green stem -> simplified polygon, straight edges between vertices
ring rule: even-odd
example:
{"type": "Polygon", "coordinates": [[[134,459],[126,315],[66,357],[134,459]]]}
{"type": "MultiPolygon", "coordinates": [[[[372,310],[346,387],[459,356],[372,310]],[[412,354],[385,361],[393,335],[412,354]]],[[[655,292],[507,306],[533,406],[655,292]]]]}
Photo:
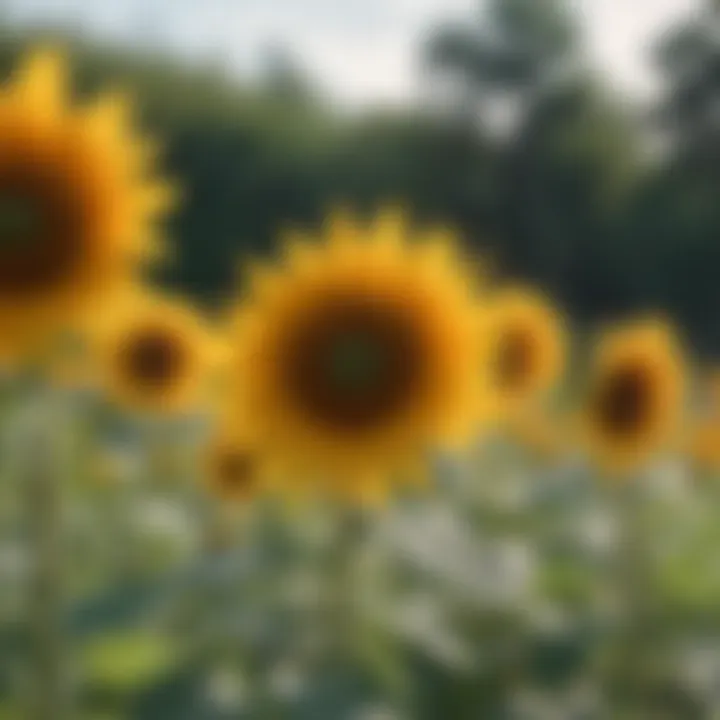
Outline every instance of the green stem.
{"type": "Polygon", "coordinates": [[[66,674],[63,619],[64,611],[64,593],[62,569],[62,520],[61,475],[58,461],[57,434],[48,413],[44,409],[35,417],[25,451],[26,475],[24,479],[27,492],[27,520],[33,559],[33,574],[30,580],[28,607],[29,612],[34,686],[32,690],[30,717],[39,720],[60,720],[67,717],[68,689],[66,674]]]}
{"type": "Polygon", "coordinates": [[[350,506],[338,508],[337,524],[334,546],[331,553],[332,573],[334,587],[333,598],[337,633],[343,642],[350,641],[356,622],[357,563],[359,550],[366,530],[365,516],[361,509],[350,506]]]}
{"type": "Polygon", "coordinates": [[[622,624],[619,635],[619,645],[618,670],[630,704],[639,711],[648,697],[652,678],[653,650],[649,643],[652,620],[652,589],[653,579],[652,558],[645,536],[645,521],[643,497],[634,484],[617,488],[614,500],[620,535],[617,547],[616,570],[617,576],[616,583],[622,616],[622,624]]]}

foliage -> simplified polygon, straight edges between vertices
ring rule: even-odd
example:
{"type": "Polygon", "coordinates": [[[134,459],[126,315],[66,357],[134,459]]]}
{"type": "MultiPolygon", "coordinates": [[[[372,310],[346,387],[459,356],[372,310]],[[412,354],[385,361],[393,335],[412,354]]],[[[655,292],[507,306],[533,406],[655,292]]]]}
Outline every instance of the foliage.
{"type": "MultiPolygon", "coordinates": [[[[271,250],[284,227],[317,223],[330,205],[349,204],[368,211],[384,200],[403,202],[422,218],[447,222],[460,230],[469,244],[487,251],[499,271],[531,278],[554,291],[579,321],[594,321],[634,309],[661,308],[684,323],[701,350],[711,353],[720,348],[716,325],[705,311],[718,296],[712,270],[720,221],[715,195],[718,185],[715,135],[677,114],[698,106],[681,99],[691,92],[709,108],[714,91],[710,82],[716,49],[701,26],[682,27],[659,54],[673,99],[675,127],[662,156],[648,155],[656,133],[640,112],[586,72],[577,22],[564,3],[539,3],[497,1],[474,25],[440,31],[427,53],[428,66],[467,78],[468,100],[459,106],[457,116],[432,106],[407,110],[371,109],[359,115],[342,114],[283,64],[280,78],[252,87],[229,80],[217,68],[181,69],[165,58],[132,56],[75,42],[72,47],[81,92],[111,78],[136,92],[145,121],[167,142],[167,165],[185,186],[185,202],[170,226],[176,241],[176,261],[162,273],[163,280],[213,304],[222,303],[234,279],[238,257],[271,250]],[[514,129],[501,139],[476,124],[506,97],[515,96],[514,129]]],[[[5,68],[21,43],[10,36],[1,44],[5,68]]]]}

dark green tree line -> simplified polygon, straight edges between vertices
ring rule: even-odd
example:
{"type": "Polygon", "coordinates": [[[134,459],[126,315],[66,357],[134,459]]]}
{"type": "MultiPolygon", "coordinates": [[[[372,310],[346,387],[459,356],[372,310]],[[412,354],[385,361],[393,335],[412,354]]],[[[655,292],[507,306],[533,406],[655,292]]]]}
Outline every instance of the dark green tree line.
{"type": "MultiPolygon", "coordinates": [[[[180,69],[168,59],[113,52],[70,39],[79,95],[115,82],[134,90],[144,122],[166,141],[166,167],[185,186],[184,204],[168,224],[176,255],[162,277],[212,304],[222,301],[235,281],[237,261],[246,253],[269,253],[285,226],[318,224],[331,206],[342,203],[368,212],[385,202],[402,203],[421,221],[443,222],[457,229],[468,244],[484,252],[502,274],[529,279],[547,288],[579,321],[594,322],[635,310],[661,309],[683,323],[702,350],[720,352],[720,332],[713,316],[720,292],[716,276],[720,229],[720,60],[718,4],[708,0],[704,13],[660,37],[654,60],[663,76],[663,96],[654,108],[632,107],[589,65],[579,21],[562,0],[494,0],[464,24],[439,28],[420,52],[429,88],[440,79],[451,81],[454,95],[432,94],[427,105],[399,110],[371,110],[351,116],[340,116],[280,52],[266,77],[250,86],[231,80],[214,68],[180,69]]],[[[7,34],[0,44],[0,67],[8,71],[23,46],[36,39],[7,34]]]]}

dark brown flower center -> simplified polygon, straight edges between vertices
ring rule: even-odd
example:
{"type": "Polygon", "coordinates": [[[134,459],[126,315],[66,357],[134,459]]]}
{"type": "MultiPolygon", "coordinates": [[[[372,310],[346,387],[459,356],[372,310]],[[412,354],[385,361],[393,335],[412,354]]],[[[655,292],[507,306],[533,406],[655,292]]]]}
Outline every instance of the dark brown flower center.
{"type": "Polygon", "coordinates": [[[0,167],[0,298],[21,298],[52,290],[68,277],[77,261],[87,229],[87,216],[80,201],[70,183],[63,183],[49,175],[49,170],[29,164],[26,168],[0,167]]]}
{"type": "Polygon", "coordinates": [[[626,367],[609,374],[601,383],[597,391],[595,412],[600,427],[609,435],[619,437],[636,435],[641,432],[650,418],[653,396],[651,379],[642,367],[626,367]]]}
{"type": "Polygon", "coordinates": [[[408,311],[387,300],[340,295],[310,309],[286,339],[280,358],[280,376],[296,407],[312,421],[341,432],[356,432],[370,429],[393,419],[410,405],[425,373],[426,351],[418,323],[408,311]]]}
{"type": "Polygon", "coordinates": [[[148,329],[141,332],[135,333],[127,342],[124,352],[123,360],[126,373],[133,381],[137,385],[149,390],[162,389],[173,383],[180,376],[185,359],[185,355],[180,343],[170,334],[157,329],[148,329]]]}
{"type": "Polygon", "coordinates": [[[496,358],[496,379],[501,389],[509,391],[520,389],[525,386],[532,374],[535,357],[535,347],[531,337],[526,332],[516,329],[504,333],[500,340],[496,358]]]}

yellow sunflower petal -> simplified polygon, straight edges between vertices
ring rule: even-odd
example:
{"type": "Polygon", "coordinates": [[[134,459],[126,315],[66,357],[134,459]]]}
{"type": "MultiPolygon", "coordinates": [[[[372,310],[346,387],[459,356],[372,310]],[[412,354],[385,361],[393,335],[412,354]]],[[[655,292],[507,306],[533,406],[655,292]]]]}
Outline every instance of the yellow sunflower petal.
{"type": "Polygon", "coordinates": [[[38,113],[42,119],[54,119],[64,112],[67,99],[67,89],[68,83],[66,62],[63,55],[59,50],[47,48],[34,52],[25,59],[16,72],[11,91],[20,102],[27,104],[33,113],[38,113]]]}
{"type": "Polygon", "coordinates": [[[352,253],[356,248],[358,242],[361,236],[360,228],[357,220],[350,211],[345,208],[340,207],[333,210],[328,217],[325,224],[324,233],[329,247],[335,252],[339,254],[352,253]]]}
{"type": "Polygon", "coordinates": [[[394,253],[398,252],[403,248],[407,236],[409,223],[407,213],[401,206],[391,206],[383,209],[378,215],[371,230],[371,236],[379,247],[387,252],[394,253]]]}

